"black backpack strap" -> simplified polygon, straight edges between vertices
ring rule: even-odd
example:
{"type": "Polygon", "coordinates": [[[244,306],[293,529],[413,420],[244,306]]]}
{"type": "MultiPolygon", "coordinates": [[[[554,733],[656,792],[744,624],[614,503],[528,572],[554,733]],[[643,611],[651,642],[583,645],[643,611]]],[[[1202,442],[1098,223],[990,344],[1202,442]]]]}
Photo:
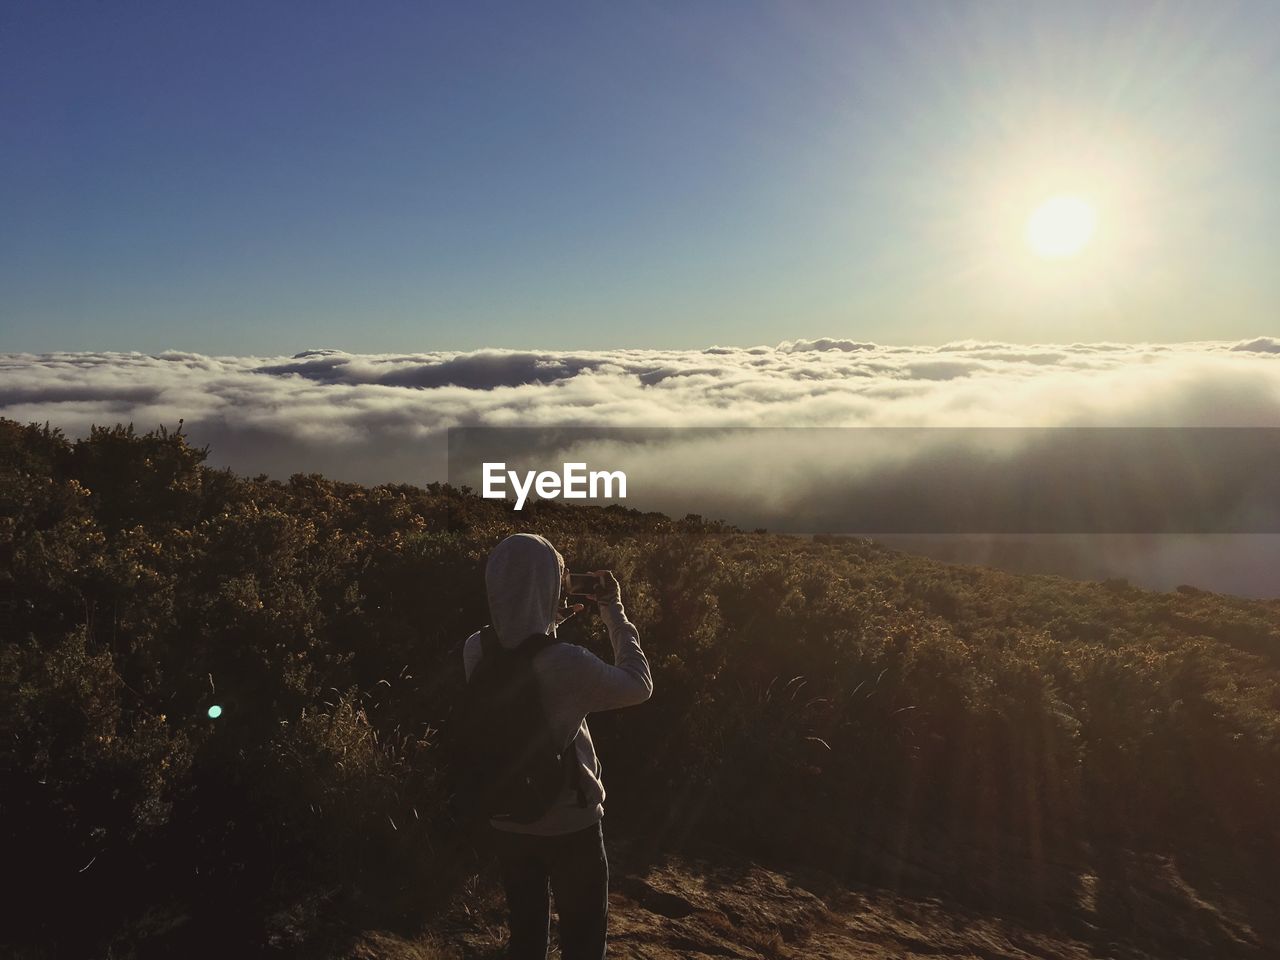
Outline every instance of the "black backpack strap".
{"type": "Polygon", "coordinates": [[[490,659],[498,649],[499,645],[499,641],[496,632],[491,625],[486,624],[479,632],[481,645],[482,659],[490,659]]]}
{"type": "Polygon", "coordinates": [[[491,669],[501,649],[496,633],[490,625],[485,625],[478,631],[481,647],[481,656],[468,679],[468,683],[478,675],[485,674],[491,669]]]}
{"type": "MultiPolygon", "coordinates": [[[[509,652],[518,652],[530,658],[546,647],[561,642],[556,636],[548,634],[532,634],[509,652]]],[[[483,658],[489,658],[496,654],[505,652],[502,646],[495,629],[487,624],[479,630],[483,658]]]]}
{"type": "Polygon", "coordinates": [[[521,642],[515,649],[521,654],[530,659],[543,649],[554,644],[561,642],[558,638],[550,634],[533,634],[521,642]]]}
{"type": "MultiPolygon", "coordinates": [[[[573,782],[579,806],[586,807],[587,803],[585,791],[583,787],[581,766],[578,761],[576,746],[577,730],[576,728],[562,752],[563,760],[566,767],[566,777],[573,782]]],[[[517,648],[519,653],[531,659],[539,652],[547,647],[560,642],[559,638],[551,634],[535,634],[523,641],[517,648]]]]}
{"type": "Polygon", "coordinates": [[[582,768],[577,756],[576,745],[577,731],[576,729],[563,753],[568,770],[567,775],[572,781],[576,792],[578,805],[582,807],[588,806],[582,780],[582,768]]]}
{"type": "MultiPolygon", "coordinates": [[[[566,769],[566,776],[573,782],[577,796],[578,805],[584,807],[588,806],[582,780],[582,770],[578,760],[576,748],[577,728],[562,752],[566,769]]],[[[547,647],[560,642],[559,638],[551,634],[533,634],[520,643],[512,652],[517,652],[531,660],[536,654],[547,647]]],[[[481,629],[482,656],[487,659],[502,649],[495,630],[489,624],[481,629]]]]}

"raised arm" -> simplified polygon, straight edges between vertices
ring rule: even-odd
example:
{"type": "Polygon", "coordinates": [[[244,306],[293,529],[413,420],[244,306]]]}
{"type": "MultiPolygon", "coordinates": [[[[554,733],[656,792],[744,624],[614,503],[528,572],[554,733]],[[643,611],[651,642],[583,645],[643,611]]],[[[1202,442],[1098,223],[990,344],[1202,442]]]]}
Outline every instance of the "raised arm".
{"type": "Polygon", "coordinates": [[[648,661],[640,645],[637,627],[627,619],[621,600],[617,580],[608,571],[599,571],[604,586],[598,597],[600,614],[607,628],[614,653],[614,664],[608,664],[591,654],[583,663],[587,673],[583,687],[588,692],[585,699],[586,712],[597,712],[640,704],[650,698],[653,688],[652,677],[648,661]]]}

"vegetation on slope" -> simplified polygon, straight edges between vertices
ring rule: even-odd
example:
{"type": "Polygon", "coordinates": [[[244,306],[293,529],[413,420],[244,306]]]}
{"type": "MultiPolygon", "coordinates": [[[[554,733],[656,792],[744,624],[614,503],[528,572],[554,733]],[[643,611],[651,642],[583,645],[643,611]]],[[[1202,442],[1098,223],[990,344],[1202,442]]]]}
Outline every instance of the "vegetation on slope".
{"type": "MultiPolygon", "coordinates": [[[[644,706],[591,721],[606,770],[610,830],[661,850],[712,841],[757,858],[807,864],[862,882],[905,883],[891,864],[929,856],[946,866],[922,880],[977,903],[1031,913],[1055,900],[1056,866],[1122,849],[1214,858],[1226,875],[1274,878],[1280,850],[1280,606],[1181,589],[1171,594],[944,565],[895,553],[864,540],[743,534],[703,520],[542,503],[519,514],[446,485],[364,487],[301,474],[281,482],[211,469],[181,433],[103,427],[72,443],[55,429],[0,420],[0,839],[18,883],[4,934],[12,944],[60,944],[65,952],[170,953],[180,945],[298,948],[313,921],[352,930],[420,924],[452,897],[476,865],[447,807],[449,776],[436,743],[462,685],[459,642],[487,619],[481,569],[491,545],[518,528],[544,533],[577,569],[613,568],[655,671],[655,696],[644,706]]],[[[572,620],[564,635],[605,655],[609,647],[596,617],[572,620]]]]}

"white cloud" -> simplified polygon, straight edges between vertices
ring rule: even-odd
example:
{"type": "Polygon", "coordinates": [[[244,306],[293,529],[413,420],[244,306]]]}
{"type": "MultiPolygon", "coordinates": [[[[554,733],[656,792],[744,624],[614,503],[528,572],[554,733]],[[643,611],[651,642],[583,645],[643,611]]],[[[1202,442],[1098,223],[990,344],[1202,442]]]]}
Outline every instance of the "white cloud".
{"type": "Polygon", "coordinates": [[[425,481],[440,467],[438,448],[446,428],[459,425],[726,426],[1052,426],[1057,425],[1280,426],[1280,339],[1262,337],[1245,343],[1021,345],[962,340],[939,347],[894,347],[826,338],[785,342],[776,348],[715,347],[700,351],[486,351],[372,355],[313,349],[290,357],[212,357],[187,352],[0,354],[0,414],[19,420],[51,421],[77,436],[91,425],[133,421],[141,429],[183,418],[193,441],[212,444],[211,461],[250,473],[322,470],[361,481],[425,481]]]}
{"type": "MultiPolygon", "coordinates": [[[[248,474],[321,472],[338,479],[423,483],[446,476],[445,431],[452,426],[722,427],[911,426],[974,427],[1123,426],[1280,426],[1280,338],[1262,337],[1247,341],[1174,344],[1011,344],[965,340],[936,347],[901,347],[827,338],[789,341],[776,347],[712,347],[698,351],[631,350],[571,351],[494,350],[371,355],[312,349],[289,357],[206,356],[187,352],[0,354],[0,415],[23,421],[50,421],[74,436],[86,434],[90,425],[132,422],[141,430],[183,419],[192,442],[211,446],[210,462],[248,474]]],[[[866,443],[817,464],[791,442],[762,447],[738,440],[704,438],[656,449],[615,449],[611,455],[635,473],[631,489],[650,489],[650,507],[724,517],[754,509],[779,516],[811,506],[852,482],[892,483],[895,457],[866,443]]],[[[1177,575],[1153,555],[1150,567],[1163,577],[1208,582],[1228,566],[1226,554],[1192,562],[1183,541],[1177,575]]],[[[1260,588],[1254,575],[1239,581],[1249,592],[1280,592],[1280,584],[1260,588]]],[[[937,458],[926,470],[944,470],[947,461],[937,458]]]]}

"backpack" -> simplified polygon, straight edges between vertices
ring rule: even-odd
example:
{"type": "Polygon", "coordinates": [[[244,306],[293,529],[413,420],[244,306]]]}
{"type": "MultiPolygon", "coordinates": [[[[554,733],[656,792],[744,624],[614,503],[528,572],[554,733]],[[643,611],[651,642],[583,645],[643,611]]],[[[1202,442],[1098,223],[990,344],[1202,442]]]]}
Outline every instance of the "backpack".
{"type": "MultiPolygon", "coordinates": [[[[490,625],[481,629],[482,658],[473,670],[452,722],[455,771],[458,775],[455,808],[468,815],[523,824],[534,822],[545,815],[568,782],[577,783],[578,764],[573,742],[577,730],[567,744],[554,742],[532,665],[534,655],[559,640],[551,635],[534,634],[512,649],[503,648],[490,625]]],[[[579,802],[585,800],[578,784],[579,802]]]]}

